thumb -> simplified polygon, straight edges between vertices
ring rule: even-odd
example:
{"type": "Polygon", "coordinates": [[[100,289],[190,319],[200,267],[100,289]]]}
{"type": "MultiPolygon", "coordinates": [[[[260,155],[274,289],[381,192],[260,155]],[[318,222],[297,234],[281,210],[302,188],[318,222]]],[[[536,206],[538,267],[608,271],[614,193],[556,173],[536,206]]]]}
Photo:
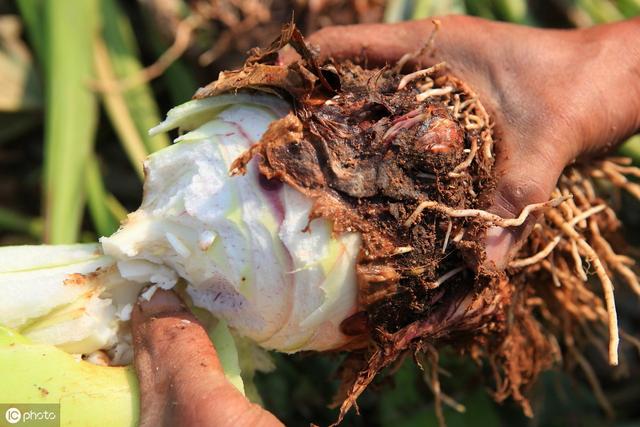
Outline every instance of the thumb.
{"type": "Polygon", "coordinates": [[[157,290],[150,300],[138,302],[132,314],[132,332],[134,347],[134,362],[139,381],[141,400],[140,426],[180,425],[185,426],[208,425],[224,426],[249,425],[272,426],[281,425],[272,415],[256,405],[252,404],[226,379],[215,350],[204,328],[174,292],[157,290]]]}
{"type": "MultiPolygon", "coordinates": [[[[554,144],[544,143],[529,143],[526,149],[517,150],[508,154],[499,152],[496,167],[497,184],[489,211],[504,218],[516,218],[527,205],[548,201],[560,175],[568,161],[553,151],[554,144]],[[539,150],[538,147],[550,147],[548,151],[539,150]]],[[[504,228],[496,226],[490,227],[486,235],[486,262],[489,267],[504,269],[522,245],[541,214],[533,212],[521,226],[504,228]]]]}

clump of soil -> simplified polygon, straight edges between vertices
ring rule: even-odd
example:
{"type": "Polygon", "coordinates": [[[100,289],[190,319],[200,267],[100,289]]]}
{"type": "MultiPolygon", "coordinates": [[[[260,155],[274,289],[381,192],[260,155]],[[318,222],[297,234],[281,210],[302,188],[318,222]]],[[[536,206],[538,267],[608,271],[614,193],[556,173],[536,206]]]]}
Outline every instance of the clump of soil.
{"type": "MultiPolygon", "coordinates": [[[[445,63],[404,75],[401,64],[380,69],[364,69],[352,63],[319,62],[294,26],[288,26],[268,50],[255,50],[241,70],[222,73],[218,80],[197,93],[198,98],[241,89],[265,90],[290,99],[294,110],[287,116],[272,123],[260,141],[233,164],[232,173],[242,173],[248,161],[257,156],[261,173],[267,178],[284,181],[315,201],[310,219],[321,216],[334,222],[334,232],[359,231],[364,240],[357,264],[360,311],[342,323],[342,332],[354,338],[347,349],[352,351],[343,370],[342,417],[378,372],[407,353],[437,355],[436,347],[447,344],[477,359],[487,358],[495,373],[496,399],[512,396],[531,414],[522,390],[558,355],[557,342],[543,324],[558,325],[558,316],[549,314],[553,304],[576,304],[572,325],[582,321],[587,305],[592,312],[587,319],[610,324],[615,307],[603,308],[598,295],[587,289],[581,259],[589,260],[604,285],[607,304],[611,304],[606,262],[636,280],[622,259],[611,250],[598,229],[599,213],[607,215],[605,232],[616,231],[615,214],[606,205],[594,209],[598,202],[594,189],[575,190],[586,182],[576,167],[566,174],[552,201],[527,207],[518,218],[504,219],[486,212],[494,186],[492,121],[473,90],[449,73],[445,63]],[[483,236],[488,226],[518,227],[534,211],[543,211],[545,216],[507,273],[484,269],[483,236]],[[290,43],[302,58],[288,65],[277,64],[277,52],[290,43]],[[576,227],[587,230],[606,255],[599,256],[576,227]],[[550,281],[565,285],[557,288],[546,286],[550,281]]],[[[624,173],[612,162],[607,169],[624,173]]]]}

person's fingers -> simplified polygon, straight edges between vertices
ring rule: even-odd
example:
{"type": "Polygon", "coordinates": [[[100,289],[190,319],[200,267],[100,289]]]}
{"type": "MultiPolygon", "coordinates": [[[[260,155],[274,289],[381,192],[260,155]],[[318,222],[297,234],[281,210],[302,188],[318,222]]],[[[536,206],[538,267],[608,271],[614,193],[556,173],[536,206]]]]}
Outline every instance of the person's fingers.
{"type": "MultiPolygon", "coordinates": [[[[339,61],[348,60],[372,67],[376,67],[397,62],[405,54],[420,47],[406,44],[405,37],[410,34],[406,31],[407,23],[397,24],[363,24],[326,27],[310,35],[306,40],[311,47],[317,50],[318,58],[321,62],[330,58],[339,61]]],[[[285,64],[291,63],[301,58],[291,46],[287,45],[279,53],[279,62],[285,64]]]]}
{"type": "Polygon", "coordinates": [[[404,54],[418,50],[425,45],[433,29],[433,25],[428,21],[416,21],[393,24],[366,24],[326,27],[309,36],[308,42],[319,49],[320,59],[331,58],[337,60],[353,60],[371,66],[382,66],[397,62],[404,54]]]}
{"type": "Polygon", "coordinates": [[[489,49],[494,39],[499,39],[504,33],[520,31],[517,26],[497,23],[470,16],[451,15],[420,20],[403,22],[392,24],[364,24],[326,27],[314,33],[307,38],[308,42],[319,50],[320,59],[333,58],[337,60],[351,60],[370,67],[378,67],[395,63],[406,54],[414,53],[424,48],[433,39],[433,49],[429,49],[425,54],[410,61],[407,65],[420,68],[430,66],[438,62],[445,61],[456,70],[467,74],[487,71],[477,68],[486,62],[486,55],[492,56],[496,49],[489,49]],[[440,23],[438,31],[434,24],[434,19],[440,23]]]}
{"type": "Polygon", "coordinates": [[[281,424],[272,415],[248,401],[226,380],[215,350],[204,328],[173,292],[158,290],[150,300],[139,302],[132,313],[132,333],[134,342],[135,364],[140,383],[141,407],[140,426],[181,425],[186,426],[209,425],[223,426],[256,424],[273,426],[281,424]]]}
{"type": "Polygon", "coordinates": [[[158,290],[149,301],[142,301],[137,304],[132,313],[132,332],[134,343],[135,365],[140,384],[141,406],[140,426],[167,425],[174,420],[175,376],[181,369],[190,370],[205,371],[197,366],[193,367],[194,362],[203,364],[207,369],[204,373],[209,379],[208,386],[219,386],[223,380],[220,366],[215,353],[204,330],[173,292],[158,290]]]}

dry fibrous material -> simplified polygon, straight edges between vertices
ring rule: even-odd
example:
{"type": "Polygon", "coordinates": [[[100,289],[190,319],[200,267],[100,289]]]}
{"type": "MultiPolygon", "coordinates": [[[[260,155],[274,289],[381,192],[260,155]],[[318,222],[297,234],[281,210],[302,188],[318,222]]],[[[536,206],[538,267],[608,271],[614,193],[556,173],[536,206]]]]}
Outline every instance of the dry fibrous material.
{"type": "Polygon", "coordinates": [[[620,242],[619,232],[621,225],[609,200],[622,191],[627,191],[637,199],[640,187],[624,175],[638,176],[639,169],[632,166],[630,159],[613,157],[567,168],[559,180],[553,196],[572,195],[555,210],[546,212],[536,226],[516,259],[511,262],[509,272],[511,282],[525,284],[529,289],[528,304],[551,337],[559,339],[567,358],[573,360],[584,373],[604,411],[611,416],[612,410],[587,359],[580,353],[581,347],[587,344],[595,345],[611,365],[617,365],[619,340],[626,341],[640,350],[638,339],[619,329],[614,296],[614,279],[640,297],[640,288],[637,276],[633,269],[635,262],[631,257],[615,252],[610,241],[620,242]],[[608,349],[602,344],[608,340],[608,349]]]}

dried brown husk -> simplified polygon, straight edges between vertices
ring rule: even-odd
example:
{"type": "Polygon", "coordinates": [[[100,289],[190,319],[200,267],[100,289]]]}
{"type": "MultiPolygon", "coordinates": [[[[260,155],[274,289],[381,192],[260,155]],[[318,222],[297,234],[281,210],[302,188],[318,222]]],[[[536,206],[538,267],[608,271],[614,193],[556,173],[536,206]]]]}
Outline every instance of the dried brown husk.
{"type": "Polygon", "coordinates": [[[335,232],[360,231],[364,242],[357,263],[360,311],[342,323],[343,332],[354,339],[345,349],[353,351],[342,368],[343,386],[336,402],[341,403],[340,420],[378,373],[407,354],[427,353],[446,344],[479,361],[486,360],[494,370],[495,399],[500,400],[512,396],[530,416],[532,412],[524,393],[540,372],[561,358],[557,337],[575,349],[582,336],[575,331],[585,327],[600,331],[595,325],[608,324],[612,334],[611,309],[570,264],[586,258],[605,269],[618,271],[637,292],[640,288],[629,266],[630,260],[614,253],[605,239],[620,226],[611,208],[595,212],[573,226],[571,220],[601,202],[589,179],[595,173],[628,190],[632,184],[622,179],[626,170],[614,162],[572,168],[565,173],[555,193],[554,209],[548,209],[508,272],[487,271],[483,266],[484,254],[482,239],[491,220],[477,214],[488,207],[494,187],[492,121],[475,93],[465,84],[451,75],[444,64],[406,76],[393,67],[367,70],[352,63],[319,62],[296,28],[290,24],[268,49],[255,49],[242,69],[221,74],[218,80],[197,92],[196,99],[239,90],[264,90],[290,100],[292,113],[272,123],[260,141],[232,164],[232,174],[243,173],[248,162],[257,157],[262,175],[285,182],[315,201],[309,220],[320,217],[332,220],[335,232]],[[277,52],[289,43],[302,58],[288,65],[277,64],[277,52]],[[426,200],[438,204],[417,211],[426,200]],[[539,250],[557,243],[547,255],[539,250]],[[580,185],[583,191],[572,199],[580,185]]]}

